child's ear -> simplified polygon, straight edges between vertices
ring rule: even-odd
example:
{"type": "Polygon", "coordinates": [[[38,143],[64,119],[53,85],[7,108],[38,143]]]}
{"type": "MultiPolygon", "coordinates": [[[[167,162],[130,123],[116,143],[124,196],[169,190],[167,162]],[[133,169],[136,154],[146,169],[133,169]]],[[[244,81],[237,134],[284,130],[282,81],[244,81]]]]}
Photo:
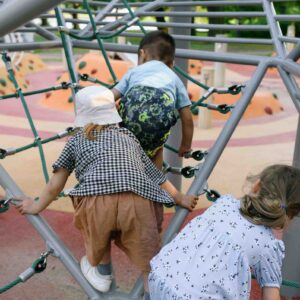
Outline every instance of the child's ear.
{"type": "Polygon", "coordinates": [[[145,61],[145,55],[146,57],[145,50],[143,49],[139,49],[138,56],[138,65],[143,64],[145,61]]]}
{"type": "Polygon", "coordinates": [[[257,179],[254,184],[252,188],[252,192],[255,193],[256,193],[260,190],[261,186],[261,182],[260,179],[257,179]]]}
{"type": "Polygon", "coordinates": [[[167,65],[168,67],[172,69],[173,68],[174,68],[175,63],[174,59],[172,62],[168,62],[167,65]]]}

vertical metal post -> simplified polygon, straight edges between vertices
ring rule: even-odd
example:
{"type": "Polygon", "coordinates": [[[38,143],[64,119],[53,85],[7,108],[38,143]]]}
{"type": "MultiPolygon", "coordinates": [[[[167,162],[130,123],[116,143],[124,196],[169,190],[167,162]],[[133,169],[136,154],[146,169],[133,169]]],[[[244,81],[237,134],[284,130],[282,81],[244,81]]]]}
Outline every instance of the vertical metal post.
{"type": "Polygon", "coordinates": [[[283,58],[286,54],[286,50],[283,44],[279,39],[278,37],[283,35],[279,24],[275,19],[276,12],[273,3],[269,0],[263,0],[263,7],[264,11],[266,14],[267,20],[269,24],[270,28],[270,32],[274,46],[279,57],[283,58]]]}
{"type": "MultiPolygon", "coordinates": [[[[179,148],[182,136],[181,131],[181,122],[180,119],[172,129],[171,134],[169,138],[167,143],[173,148],[177,149],[179,148]]],[[[164,159],[172,166],[182,168],[182,158],[178,157],[178,153],[174,153],[169,150],[165,149],[164,152],[164,159]]],[[[188,14],[188,10],[192,10],[190,6],[175,6],[173,10],[181,12],[186,12],[186,17],[176,17],[172,18],[171,22],[191,23],[191,18],[188,14]]],[[[168,174],[168,179],[175,185],[177,189],[181,190],[181,177],[177,175],[172,174],[168,174]]],[[[190,28],[175,28],[170,29],[169,33],[171,34],[186,35],[190,35],[190,28]]],[[[175,60],[175,64],[182,69],[187,72],[188,66],[188,60],[176,58],[175,60]]],[[[190,45],[189,41],[176,41],[176,48],[185,49],[189,49],[190,45]]],[[[183,82],[187,88],[187,79],[180,75],[180,78],[183,82]]],[[[179,0],[173,1],[175,2],[179,0]]]]}
{"type": "MultiPolygon", "coordinates": [[[[199,128],[204,129],[206,129],[211,128],[212,124],[212,114],[211,110],[205,108],[199,107],[198,106],[199,111],[198,116],[198,120],[199,128]]],[[[210,67],[204,67],[202,70],[201,78],[201,82],[208,86],[214,86],[214,78],[215,72],[214,68],[210,67]]],[[[214,95],[211,95],[211,96],[207,98],[205,102],[207,103],[211,103],[213,99],[214,95]]],[[[203,95],[205,92],[205,90],[203,90],[203,95]]]]}
{"type": "MultiPolygon", "coordinates": [[[[298,281],[300,280],[300,272],[298,272],[300,265],[300,259],[299,255],[300,247],[299,237],[300,223],[297,219],[293,224],[295,225],[291,227],[284,233],[283,238],[285,243],[286,251],[286,257],[283,263],[283,274],[284,278],[291,280],[298,281]]],[[[279,57],[282,58],[286,57],[286,50],[283,44],[278,37],[282,35],[281,29],[279,24],[274,17],[276,13],[274,7],[273,3],[268,0],[263,0],[263,4],[264,10],[267,16],[268,21],[270,28],[272,39],[279,57]]],[[[295,97],[295,92],[297,92],[295,83],[288,73],[280,67],[278,66],[279,72],[290,94],[290,95],[296,106],[298,108],[297,102],[299,102],[295,97]]],[[[292,296],[300,296],[300,290],[289,287],[282,287],[281,291],[281,295],[289,297],[292,296]]],[[[300,155],[299,147],[300,141],[299,124],[298,122],[298,127],[297,138],[295,142],[294,162],[299,159],[299,153],[300,155]]],[[[296,55],[294,54],[300,50],[296,47],[296,51],[291,53],[291,56],[296,55]]]]}
{"type": "MultiPolygon", "coordinates": [[[[287,36],[290,37],[294,38],[295,36],[296,27],[295,29],[295,23],[292,23],[292,24],[288,26],[287,31],[287,36]]],[[[289,52],[293,50],[295,46],[295,44],[293,43],[287,43],[287,52],[289,52]]]]}
{"type": "MultiPolygon", "coordinates": [[[[214,81],[212,86],[217,87],[224,87],[225,85],[225,63],[219,62],[215,62],[214,65],[214,81]]],[[[227,52],[228,44],[224,43],[215,43],[215,49],[214,47],[215,53],[223,53],[227,52]]],[[[216,37],[227,37],[224,35],[216,35],[216,37]]]]}
{"type": "Polygon", "coordinates": [[[287,58],[289,58],[295,61],[300,57],[300,42],[298,42],[298,43],[292,51],[288,54],[287,58]]]}
{"type": "Polygon", "coordinates": [[[300,117],[298,117],[298,122],[297,133],[295,143],[294,153],[293,160],[293,166],[299,168],[300,170],[300,117]]]}
{"type": "MultiPolygon", "coordinates": [[[[73,54],[72,43],[71,38],[62,31],[61,30],[60,34],[63,44],[66,60],[71,81],[72,81],[73,85],[71,88],[72,94],[72,98],[74,103],[74,107],[75,113],[76,115],[75,96],[75,95],[78,90],[77,84],[78,82],[78,76],[76,71],[76,67],[73,54]]],[[[62,11],[60,7],[56,7],[55,9],[55,13],[57,20],[58,26],[66,27],[64,26],[66,26],[64,18],[62,11]]]]}
{"type": "MultiPolygon", "coordinates": [[[[285,244],[285,257],[283,262],[282,271],[282,276],[284,279],[299,282],[300,276],[300,256],[299,258],[300,246],[299,232],[300,226],[300,217],[295,217],[289,226],[285,231],[283,236],[283,240],[285,244]]],[[[284,296],[287,300],[295,297],[299,297],[300,293],[298,288],[283,286],[281,286],[280,294],[284,296]]]]}
{"type": "MultiPolygon", "coordinates": [[[[300,281],[300,258],[299,254],[300,250],[300,240],[299,236],[300,224],[300,218],[296,217],[291,223],[287,229],[284,233],[283,238],[285,245],[285,258],[283,262],[282,271],[283,278],[293,281],[300,281]]],[[[293,161],[293,166],[300,168],[300,116],[298,122],[297,134],[295,142],[295,147],[293,161]]],[[[291,287],[283,286],[281,288],[281,295],[288,299],[294,297],[299,297],[300,293],[299,289],[291,287]]]]}

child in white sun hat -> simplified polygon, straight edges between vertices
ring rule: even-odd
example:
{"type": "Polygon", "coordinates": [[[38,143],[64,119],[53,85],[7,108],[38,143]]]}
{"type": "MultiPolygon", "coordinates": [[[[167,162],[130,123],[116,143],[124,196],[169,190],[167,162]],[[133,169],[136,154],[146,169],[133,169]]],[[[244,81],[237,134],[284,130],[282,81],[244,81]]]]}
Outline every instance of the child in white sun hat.
{"type": "MultiPolygon", "coordinates": [[[[72,199],[75,210],[74,219],[74,224],[82,233],[85,241],[86,255],[81,260],[81,270],[86,278],[94,288],[102,292],[107,292],[110,288],[112,280],[110,265],[110,254],[111,240],[115,240],[116,245],[122,249],[137,267],[143,272],[146,284],[150,269],[149,260],[159,251],[160,243],[160,237],[163,215],[159,214],[156,206],[161,203],[175,203],[191,210],[195,207],[198,197],[181,194],[153,164],[144,152],[138,141],[130,131],[117,125],[121,119],[116,109],[113,94],[109,89],[97,86],[90,86],[82,89],[76,94],[75,103],[77,110],[75,125],[79,130],[69,139],[57,161],[53,165],[53,175],[39,197],[39,201],[35,201],[30,198],[25,198],[17,208],[23,214],[37,214],[46,208],[58,195],[62,191],[69,176],[74,171],[79,184],[69,194],[72,199]]],[[[146,293],[149,288],[145,285],[146,293]]]]}

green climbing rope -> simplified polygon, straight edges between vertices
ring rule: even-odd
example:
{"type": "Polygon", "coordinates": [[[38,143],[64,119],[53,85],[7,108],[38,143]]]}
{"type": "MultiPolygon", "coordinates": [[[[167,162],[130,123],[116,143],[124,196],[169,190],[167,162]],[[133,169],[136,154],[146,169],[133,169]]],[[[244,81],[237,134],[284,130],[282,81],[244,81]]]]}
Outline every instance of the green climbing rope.
{"type": "Polygon", "coordinates": [[[113,85],[112,83],[111,85],[101,81],[96,78],[92,77],[87,74],[79,74],[79,76],[80,80],[85,81],[87,81],[100,84],[110,89],[114,87],[117,83],[116,81],[113,85]]]}
{"type": "MultiPolygon", "coordinates": [[[[4,159],[6,156],[15,154],[26,150],[38,146],[38,143],[36,139],[34,142],[24,146],[17,148],[10,148],[9,150],[3,149],[0,148],[0,159],[4,159]]],[[[72,133],[73,129],[74,128],[70,127],[63,132],[55,135],[46,139],[41,139],[39,140],[40,144],[45,144],[55,140],[60,139],[72,133]]]]}
{"type": "MultiPolygon", "coordinates": [[[[27,92],[23,92],[23,96],[28,96],[43,93],[47,93],[47,92],[59,90],[64,89],[68,89],[72,85],[71,83],[63,82],[59,85],[48,88],[32,91],[27,92]]],[[[19,96],[19,94],[17,93],[12,93],[14,94],[9,94],[0,96],[0,100],[3,100],[11,98],[15,98],[19,96]]]]}
{"type": "Polygon", "coordinates": [[[122,1],[124,5],[127,9],[132,19],[136,19],[137,17],[138,21],[137,19],[137,23],[140,29],[143,33],[144,34],[146,34],[147,33],[140,21],[138,17],[135,15],[130,6],[131,5],[129,5],[127,0],[122,0],[122,1]]]}
{"type": "Polygon", "coordinates": [[[7,291],[18,284],[22,282],[24,282],[33,276],[34,274],[43,272],[46,269],[47,265],[47,257],[54,251],[50,250],[49,251],[42,253],[40,257],[34,261],[30,267],[22,273],[14,280],[8,284],[2,287],[0,287],[0,294],[1,294],[7,291]]]}
{"type": "Polygon", "coordinates": [[[23,95],[22,89],[19,87],[18,83],[15,78],[13,69],[12,69],[10,56],[8,56],[6,52],[3,52],[2,57],[2,59],[5,65],[7,71],[9,75],[9,78],[13,84],[21,101],[24,110],[29,123],[36,142],[37,144],[41,160],[43,172],[45,179],[47,183],[49,179],[44,153],[41,142],[36,129],[32,118],[25,99],[23,95]]]}
{"type": "Polygon", "coordinates": [[[118,81],[117,80],[117,78],[112,67],[104,47],[101,37],[100,33],[97,30],[96,24],[94,20],[93,15],[88,2],[87,0],[83,0],[83,6],[86,10],[88,14],[89,18],[92,28],[94,34],[99,46],[105,61],[110,73],[112,77],[114,82],[118,81]]]}
{"type": "Polygon", "coordinates": [[[22,278],[18,277],[17,278],[8,284],[0,288],[0,294],[4,293],[5,292],[23,281],[20,279],[22,278]]]}
{"type": "MultiPolygon", "coordinates": [[[[297,288],[300,288],[300,282],[292,281],[288,280],[284,280],[283,278],[281,285],[286,286],[297,288]]],[[[256,278],[253,274],[252,274],[251,278],[256,280],[256,278]]]]}
{"type": "MultiPolygon", "coordinates": [[[[118,36],[140,19],[136,18],[134,19],[133,19],[118,30],[112,33],[108,34],[100,34],[99,32],[99,36],[102,40],[109,39],[110,39],[118,36]]],[[[62,30],[70,36],[76,39],[81,40],[91,41],[95,39],[96,39],[96,34],[92,34],[84,36],[80,36],[64,28],[65,29],[60,29],[62,30]]]]}
{"type": "Polygon", "coordinates": [[[296,288],[300,288],[300,282],[298,282],[287,280],[283,280],[282,283],[282,285],[296,288]]]}

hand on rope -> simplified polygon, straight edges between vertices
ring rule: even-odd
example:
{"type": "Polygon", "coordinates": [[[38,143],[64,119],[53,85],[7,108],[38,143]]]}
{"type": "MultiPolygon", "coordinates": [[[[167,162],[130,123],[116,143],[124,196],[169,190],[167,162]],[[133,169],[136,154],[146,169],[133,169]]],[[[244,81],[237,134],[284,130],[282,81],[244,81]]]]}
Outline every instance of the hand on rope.
{"type": "Polygon", "coordinates": [[[49,250],[47,251],[42,253],[40,257],[32,263],[32,265],[22,273],[13,281],[5,286],[0,288],[0,294],[4,293],[5,292],[19,283],[24,282],[31,278],[34,274],[43,272],[46,269],[47,265],[47,258],[52,252],[53,254],[53,250],[49,250]]]}

